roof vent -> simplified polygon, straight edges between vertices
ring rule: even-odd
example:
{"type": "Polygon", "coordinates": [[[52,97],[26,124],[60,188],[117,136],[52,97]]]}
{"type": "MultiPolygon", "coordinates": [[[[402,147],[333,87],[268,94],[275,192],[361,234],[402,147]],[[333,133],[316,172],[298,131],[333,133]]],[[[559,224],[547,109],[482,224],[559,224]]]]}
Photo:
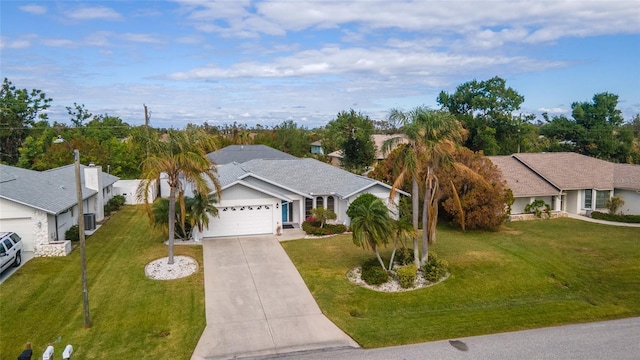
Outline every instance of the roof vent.
{"type": "Polygon", "coordinates": [[[95,167],[95,163],[91,162],[89,163],[89,167],[95,167]]]}

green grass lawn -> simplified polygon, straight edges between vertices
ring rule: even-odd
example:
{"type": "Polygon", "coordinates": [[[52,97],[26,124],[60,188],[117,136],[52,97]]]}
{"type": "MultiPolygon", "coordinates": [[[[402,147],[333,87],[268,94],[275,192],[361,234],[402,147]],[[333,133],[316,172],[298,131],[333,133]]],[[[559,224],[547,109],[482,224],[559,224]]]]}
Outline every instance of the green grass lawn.
{"type": "MultiPolygon", "coordinates": [[[[640,316],[640,228],[613,227],[567,219],[508,223],[500,232],[461,232],[443,227],[438,228],[438,243],[430,248],[450,263],[451,277],[447,280],[429,288],[403,293],[380,293],[353,285],[346,278],[347,271],[373,256],[370,252],[357,248],[346,235],[330,238],[287,242],[283,244],[325,314],[364,347],[380,347],[566,324],[636,316],[640,316]]],[[[388,258],[391,251],[389,247],[383,254],[388,258]]]]}
{"type": "MultiPolygon", "coordinates": [[[[87,256],[90,310],[93,327],[83,329],[83,317],[79,249],[66,257],[54,258],[35,258],[27,263],[0,286],[0,359],[15,359],[27,341],[31,341],[34,347],[34,359],[40,358],[48,342],[61,341],[55,343],[55,358],[59,358],[65,345],[70,342],[75,348],[73,359],[188,359],[196,345],[205,326],[204,286],[202,268],[190,277],[169,281],[149,280],[144,273],[144,266],[152,260],[167,256],[167,247],[162,244],[163,235],[151,228],[143,208],[128,206],[112,216],[105,225],[87,240],[87,256]]],[[[175,254],[192,256],[202,264],[202,248],[197,246],[175,246],[175,254]]]]}

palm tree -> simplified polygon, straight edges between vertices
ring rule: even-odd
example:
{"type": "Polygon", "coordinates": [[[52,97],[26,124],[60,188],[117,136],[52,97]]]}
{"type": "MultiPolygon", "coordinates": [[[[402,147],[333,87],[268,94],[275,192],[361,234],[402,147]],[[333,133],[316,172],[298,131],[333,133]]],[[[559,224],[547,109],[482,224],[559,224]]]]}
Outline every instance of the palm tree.
{"type": "Polygon", "coordinates": [[[209,214],[218,217],[218,209],[214,205],[217,201],[216,194],[210,195],[203,193],[196,192],[191,200],[191,203],[189,208],[190,212],[191,227],[196,227],[201,234],[204,228],[208,228],[209,222],[209,214]]]}
{"type": "MultiPolygon", "coordinates": [[[[414,230],[418,231],[419,196],[421,186],[424,192],[424,198],[422,216],[422,254],[418,257],[418,249],[417,234],[414,238],[414,261],[418,267],[424,264],[428,257],[428,245],[434,243],[436,239],[436,229],[439,194],[439,185],[436,173],[441,166],[454,166],[463,170],[464,166],[453,161],[453,153],[455,149],[465,138],[466,132],[460,123],[448,112],[430,110],[423,105],[408,112],[403,112],[397,109],[391,109],[389,119],[403,124],[403,131],[408,143],[402,150],[398,160],[402,168],[392,186],[390,198],[394,197],[396,189],[400,187],[408,180],[412,180],[412,200],[413,222],[414,230]]],[[[383,148],[388,149],[400,140],[392,139],[383,148]]]]}
{"type": "MultiPolygon", "coordinates": [[[[175,235],[174,230],[175,224],[174,220],[176,212],[176,194],[181,208],[181,216],[183,224],[186,213],[183,192],[187,183],[191,184],[196,191],[203,194],[209,194],[213,189],[219,196],[221,189],[217,176],[215,166],[207,156],[207,152],[215,150],[215,140],[202,130],[190,128],[182,131],[170,130],[161,137],[153,135],[139,139],[145,141],[150,153],[142,165],[142,179],[149,180],[141,182],[141,186],[138,190],[138,194],[142,194],[148,209],[148,189],[162,173],[166,178],[170,189],[169,196],[168,235],[168,263],[173,264],[173,251],[175,235]]],[[[152,212],[149,217],[153,217],[152,212]]]]}
{"type": "Polygon", "coordinates": [[[351,225],[352,237],[354,244],[363,248],[371,248],[375,254],[383,269],[387,270],[378,251],[378,245],[382,244],[386,245],[393,234],[393,224],[388,212],[388,207],[377,197],[374,201],[358,204],[353,209],[351,221],[351,225]]]}

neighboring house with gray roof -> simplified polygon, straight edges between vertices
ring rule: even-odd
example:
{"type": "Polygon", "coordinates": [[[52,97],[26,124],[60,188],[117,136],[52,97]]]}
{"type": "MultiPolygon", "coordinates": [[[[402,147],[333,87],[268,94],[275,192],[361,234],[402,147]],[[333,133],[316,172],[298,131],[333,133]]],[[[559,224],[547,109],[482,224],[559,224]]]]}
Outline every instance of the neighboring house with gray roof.
{"type": "MultiPolygon", "coordinates": [[[[217,168],[218,176],[222,189],[220,201],[216,204],[219,217],[210,217],[209,227],[199,234],[193,234],[197,238],[264,234],[276,234],[286,227],[299,227],[313,209],[320,206],[335,212],[337,216],[336,222],[347,224],[351,221],[346,214],[349,204],[361,194],[370,193],[385,201],[393,212],[397,209],[388,200],[391,187],[378,181],[351,173],[314,159],[306,158],[269,159],[260,156],[244,161],[244,154],[238,158],[232,159],[217,168]]],[[[394,204],[398,204],[400,194],[409,195],[403,192],[395,194],[394,204]]],[[[169,193],[163,189],[162,194],[169,193]]],[[[190,193],[187,186],[186,194],[190,193]]]]}
{"type": "Polygon", "coordinates": [[[640,165],[617,164],[575,153],[567,152],[556,152],[554,153],[521,153],[508,156],[497,156],[489,157],[496,166],[500,169],[507,184],[512,191],[516,200],[512,208],[512,214],[523,213],[525,205],[541,198],[551,206],[554,211],[578,214],[586,214],[593,210],[606,211],[605,205],[608,199],[615,195],[620,195],[626,203],[620,211],[627,214],[640,214],[640,165]]]}
{"type": "MultiPolygon", "coordinates": [[[[49,256],[66,255],[70,249],[70,244],[64,242],[65,232],[78,222],[77,201],[74,164],[41,172],[4,165],[0,165],[0,231],[14,231],[22,238],[25,251],[34,251],[36,256],[49,256]]],[[[84,212],[95,214],[96,222],[104,219],[104,205],[113,195],[112,186],[119,179],[101,171],[101,167],[81,165],[81,175],[84,212]]]]}
{"type": "Polygon", "coordinates": [[[259,159],[272,160],[279,159],[283,160],[290,159],[297,159],[297,157],[275,149],[265,145],[231,145],[210,153],[207,156],[213,163],[219,166],[234,162],[242,163],[250,160],[259,159]]]}

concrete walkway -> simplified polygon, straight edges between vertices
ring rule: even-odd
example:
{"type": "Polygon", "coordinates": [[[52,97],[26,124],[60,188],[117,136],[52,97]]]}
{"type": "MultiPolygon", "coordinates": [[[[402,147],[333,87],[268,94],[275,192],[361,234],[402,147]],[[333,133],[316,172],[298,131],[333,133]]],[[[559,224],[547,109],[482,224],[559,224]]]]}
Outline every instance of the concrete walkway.
{"type": "Polygon", "coordinates": [[[223,359],[275,355],[292,352],[359,347],[356,343],[323,315],[295,267],[279,243],[276,236],[254,236],[210,239],[203,239],[206,315],[207,325],[192,355],[192,359],[223,359]]]}
{"type": "Polygon", "coordinates": [[[581,215],[574,214],[568,213],[567,216],[568,217],[572,219],[576,219],[578,220],[590,222],[613,226],[632,227],[639,227],[640,229],[640,224],[638,223],[626,223],[609,221],[597,219],[593,219],[593,218],[581,215]]]}

